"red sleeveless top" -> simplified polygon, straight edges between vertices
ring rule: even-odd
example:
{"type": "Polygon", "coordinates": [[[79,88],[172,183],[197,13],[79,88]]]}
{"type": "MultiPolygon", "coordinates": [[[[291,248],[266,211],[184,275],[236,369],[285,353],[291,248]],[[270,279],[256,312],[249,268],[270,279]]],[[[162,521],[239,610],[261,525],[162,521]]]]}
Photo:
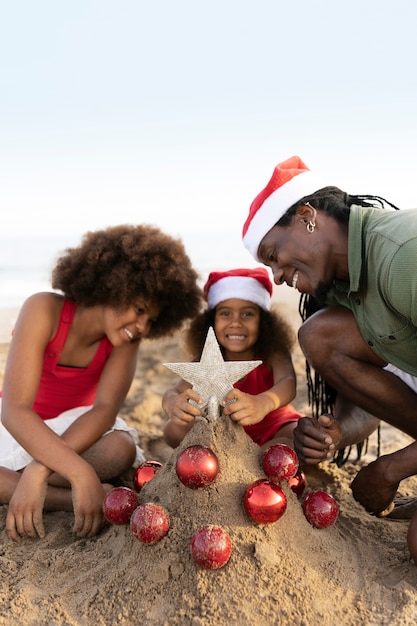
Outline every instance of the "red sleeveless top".
{"type": "MultiPolygon", "coordinates": [[[[290,403],[285,406],[278,408],[265,416],[263,420],[254,425],[244,426],[244,430],[251,438],[256,443],[261,446],[276,435],[277,431],[286,423],[297,421],[301,416],[290,403]]],[[[247,374],[244,378],[233,385],[236,388],[244,392],[254,395],[264,392],[274,386],[273,372],[263,363],[247,374]]]]}
{"type": "Polygon", "coordinates": [[[43,419],[49,419],[57,416],[66,410],[80,406],[88,406],[93,404],[101,374],[113,347],[106,337],[101,340],[95,355],[88,367],[82,368],[59,365],[59,359],[67,338],[74,316],[77,305],[65,299],[63,305],[56,334],[46,347],[45,351],[41,378],[33,409],[43,419]]]}

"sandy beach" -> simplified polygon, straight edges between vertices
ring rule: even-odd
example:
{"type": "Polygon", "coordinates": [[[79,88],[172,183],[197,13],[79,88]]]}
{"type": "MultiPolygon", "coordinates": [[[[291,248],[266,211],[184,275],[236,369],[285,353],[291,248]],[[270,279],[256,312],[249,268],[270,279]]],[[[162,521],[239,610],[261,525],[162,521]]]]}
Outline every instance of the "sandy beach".
{"type": "MultiPolygon", "coordinates": [[[[357,463],[349,462],[341,469],[328,462],[308,472],[308,491],[321,488],[332,494],[339,503],[340,513],[337,522],[328,529],[315,529],[305,520],[299,499],[284,485],[288,506],[283,518],[273,524],[257,525],[246,516],[242,506],[242,496],[249,483],[264,476],[259,463],[259,450],[238,426],[221,418],[214,427],[198,423],[176,452],[163,443],[162,431],[165,420],[160,401],[163,393],[177,378],[162,363],[182,361],[181,335],[162,340],[144,342],[140,349],[135,379],[123,407],[122,415],[138,432],[146,457],[164,464],[156,476],[139,494],[139,500],[159,502],[169,510],[171,525],[168,535],[156,545],[143,545],[134,538],[128,526],[106,526],[100,535],[92,539],[77,539],[71,534],[72,516],[67,513],[45,513],[47,536],[41,540],[9,541],[4,529],[7,506],[0,506],[0,566],[2,586],[0,597],[0,626],[98,626],[146,624],[150,626],[221,626],[232,623],[241,626],[289,625],[356,626],[415,625],[417,621],[417,568],[411,560],[406,545],[407,522],[375,518],[369,515],[353,500],[349,485],[359,468],[376,457],[377,435],[371,435],[367,454],[357,463]],[[174,467],[178,452],[191,443],[209,445],[218,456],[221,470],[215,484],[199,490],[188,489],[179,482],[174,467]],[[214,571],[201,569],[192,559],[189,546],[192,534],[199,526],[209,523],[219,525],[227,530],[232,540],[232,555],[226,566],[214,571]]],[[[308,414],[303,355],[296,348],[294,358],[298,379],[298,394],[294,406],[308,414]]],[[[409,443],[409,438],[385,424],[381,429],[382,453],[389,453],[409,443]]],[[[1,384],[8,347],[9,326],[16,313],[8,310],[1,317],[0,378],[1,384]]],[[[281,311],[298,327],[299,319],[295,297],[285,297],[279,304],[281,311]]],[[[417,479],[413,478],[401,484],[401,495],[416,494],[417,479]]]]}

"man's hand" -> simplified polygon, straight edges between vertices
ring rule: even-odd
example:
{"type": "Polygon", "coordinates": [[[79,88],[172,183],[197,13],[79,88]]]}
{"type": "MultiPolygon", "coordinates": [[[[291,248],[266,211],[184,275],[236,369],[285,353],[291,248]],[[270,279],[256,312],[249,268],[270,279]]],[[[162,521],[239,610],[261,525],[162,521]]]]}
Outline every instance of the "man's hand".
{"type": "Polygon", "coordinates": [[[393,502],[400,482],[392,482],[387,479],[387,470],[391,462],[390,454],[379,458],[360,470],[351,484],[352,493],[355,500],[359,502],[368,512],[373,513],[381,517],[387,515],[394,507],[393,502]]]}
{"type": "Polygon", "coordinates": [[[294,441],[294,448],[301,463],[313,465],[332,458],[341,440],[341,430],[338,422],[331,414],[322,414],[317,420],[309,417],[300,418],[293,433],[294,441]]]}

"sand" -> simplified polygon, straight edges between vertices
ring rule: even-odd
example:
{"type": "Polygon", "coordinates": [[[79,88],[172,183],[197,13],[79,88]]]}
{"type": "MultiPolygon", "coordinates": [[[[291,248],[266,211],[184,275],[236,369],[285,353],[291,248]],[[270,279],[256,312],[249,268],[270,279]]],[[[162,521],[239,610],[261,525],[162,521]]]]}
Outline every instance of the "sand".
{"type": "MultiPolygon", "coordinates": [[[[180,335],[155,342],[144,342],[139,354],[136,376],[123,408],[124,418],[137,429],[147,458],[162,461],[163,467],[139,495],[139,500],[159,502],[169,511],[171,526],[167,536],[156,545],[144,545],[135,539],[128,526],[106,526],[100,535],[92,539],[78,540],[71,535],[72,517],[69,513],[46,513],[45,518],[47,534],[43,540],[23,540],[15,544],[8,539],[4,529],[7,506],[0,506],[0,625],[129,626],[144,624],[151,626],[218,626],[228,624],[243,626],[295,625],[299,626],[370,625],[414,625],[417,621],[417,568],[411,560],[406,545],[407,522],[375,518],[369,515],[353,500],[349,486],[359,467],[376,457],[377,434],[371,435],[367,454],[359,463],[349,462],[341,469],[327,462],[307,473],[308,491],[321,488],[332,494],[339,503],[340,511],[337,523],[326,529],[313,529],[302,513],[301,502],[284,483],[288,509],[281,519],[272,524],[257,525],[247,517],[242,504],[242,496],[248,484],[264,476],[260,466],[259,450],[238,426],[224,418],[209,424],[199,422],[175,452],[162,442],[162,431],[165,419],[160,403],[161,394],[177,379],[162,363],[183,360],[180,335]],[[218,456],[221,470],[216,482],[203,489],[191,490],[180,483],[175,472],[175,458],[183,448],[194,443],[209,445],[218,456]],[[227,565],[217,570],[203,570],[193,560],[190,553],[190,540],[195,530],[205,524],[221,525],[232,539],[232,555],[227,565]]],[[[409,443],[409,438],[385,424],[382,429],[382,453],[391,452],[409,443]]],[[[303,357],[297,348],[294,355],[299,391],[295,404],[299,410],[307,412],[303,357]]],[[[281,304],[281,309],[297,326],[298,315],[292,301],[281,304]]],[[[417,479],[413,478],[401,484],[401,496],[416,493],[417,479]]],[[[0,346],[0,383],[8,346],[7,341],[0,346]]]]}

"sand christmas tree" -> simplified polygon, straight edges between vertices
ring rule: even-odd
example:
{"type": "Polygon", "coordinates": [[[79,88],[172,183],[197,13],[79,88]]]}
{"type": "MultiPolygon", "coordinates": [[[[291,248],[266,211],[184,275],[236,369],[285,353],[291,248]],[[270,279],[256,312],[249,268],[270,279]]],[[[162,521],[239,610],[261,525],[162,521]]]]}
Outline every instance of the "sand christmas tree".
{"type": "MultiPolygon", "coordinates": [[[[202,398],[202,418],[198,420],[171,457],[141,489],[138,498],[140,506],[150,503],[163,508],[169,516],[169,527],[160,540],[148,544],[139,542],[130,534],[131,547],[130,554],[142,564],[147,563],[146,579],[140,581],[141,593],[157,593],[162,580],[167,584],[168,597],[161,600],[166,604],[167,624],[182,624],[181,616],[193,614],[196,619],[192,623],[199,624],[197,617],[210,619],[206,623],[227,618],[238,623],[245,611],[245,607],[255,601],[258,575],[270,580],[271,594],[277,589],[278,579],[291,587],[302,585],[302,570],[308,557],[310,539],[323,544],[323,550],[328,552],[328,543],[335,540],[334,534],[326,535],[313,528],[306,520],[299,499],[285,481],[277,486],[283,495],[286,504],[274,523],[259,523],[250,517],[245,507],[245,497],[248,487],[262,481],[269,482],[262,467],[262,455],[260,449],[246,434],[243,428],[221,413],[221,402],[235,382],[257,366],[261,362],[224,362],[214,332],[210,328],[200,362],[189,363],[165,363],[164,365],[192,384],[202,398]],[[218,472],[212,480],[197,488],[182,481],[178,471],[179,461],[187,450],[198,447],[208,449],[218,461],[218,472]],[[228,557],[212,566],[195,558],[193,551],[193,541],[202,528],[222,529],[230,540],[228,557]],[[177,604],[173,607],[170,589],[176,587],[177,604]],[[280,554],[283,558],[277,570],[277,558],[280,554]],[[211,597],[214,587],[216,591],[216,603],[211,597]],[[251,588],[255,591],[246,595],[245,591],[251,588]],[[230,588],[231,577],[235,583],[230,588]],[[184,594],[177,587],[183,586],[184,594]]],[[[284,616],[288,609],[281,602],[280,614],[284,616]]],[[[262,615],[262,602],[258,608],[262,615]]]]}

